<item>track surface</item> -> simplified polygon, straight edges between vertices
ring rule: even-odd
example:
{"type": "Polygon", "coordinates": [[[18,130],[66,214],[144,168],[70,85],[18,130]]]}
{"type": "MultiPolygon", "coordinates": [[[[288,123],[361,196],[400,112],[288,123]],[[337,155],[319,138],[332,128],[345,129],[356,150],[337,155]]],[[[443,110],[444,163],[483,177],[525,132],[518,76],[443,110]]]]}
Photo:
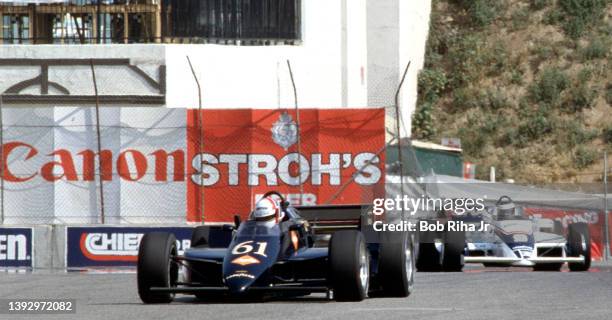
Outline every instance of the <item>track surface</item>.
{"type": "Polygon", "coordinates": [[[360,303],[342,303],[326,301],[322,295],[289,300],[277,300],[255,303],[199,303],[188,296],[181,296],[172,305],[142,305],[137,295],[135,274],[51,273],[15,274],[0,272],[0,299],[29,298],[58,298],[77,299],[77,314],[57,316],[32,315],[20,317],[0,315],[0,319],[209,319],[431,319],[608,319],[612,316],[612,270],[608,267],[595,267],[595,272],[582,273],[556,272],[524,272],[520,269],[489,269],[472,268],[462,273],[417,273],[416,291],[408,299],[369,299],[360,303]]]}

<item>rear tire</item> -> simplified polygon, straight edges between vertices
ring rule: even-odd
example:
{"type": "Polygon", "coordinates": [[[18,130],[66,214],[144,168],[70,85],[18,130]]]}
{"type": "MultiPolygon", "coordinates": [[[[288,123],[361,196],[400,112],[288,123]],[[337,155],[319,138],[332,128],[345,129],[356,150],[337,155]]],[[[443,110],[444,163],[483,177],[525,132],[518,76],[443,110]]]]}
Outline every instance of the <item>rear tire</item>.
{"type": "Polygon", "coordinates": [[[442,267],[443,271],[450,272],[461,272],[464,266],[464,253],[466,237],[464,232],[458,231],[446,231],[445,236],[444,249],[442,267]]]}
{"type": "Polygon", "coordinates": [[[419,272],[436,272],[441,271],[442,266],[441,261],[440,252],[436,248],[435,243],[419,243],[419,251],[417,259],[416,267],[419,272]]]}
{"type": "Polygon", "coordinates": [[[367,296],[369,285],[370,268],[369,267],[369,255],[363,235],[359,231],[353,230],[336,231],[332,236],[329,247],[330,272],[329,278],[334,294],[335,299],[339,301],[361,301],[367,296]]]}
{"type": "Polygon", "coordinates": [[[567,241],[570,256],[575,257],[582,255],[584,256],[585,260],[584,262],[568,263],[569,271],[586,271],[590,268],[591,262],[591,245],[589,229],[587,224],[583,222],[569,224],[567,241]]]}
{"type": "Polygon", "coordinates": [[[382,295],[389,297],[407,297],[411,293],[414,282],[414,274],[416,270],[416,264],[412,239],[409,233],[403,232],[387,232],[387,237],[380,245],[379,258],[378,275],[382,288],[382,295]]]}
{"type": "Polygon", "coordinates": [[[138,292],[141,299],[144,303],[170,303],[174,298],[174,293],[156,292],[152,292],[150,287],[175,287],[178,279],[178,266],[171,258],[177,254],[176,239],[173,234],[164,232],[152,232],[144,235],[140,243],[137,266],[137,274],[138,292]]]}

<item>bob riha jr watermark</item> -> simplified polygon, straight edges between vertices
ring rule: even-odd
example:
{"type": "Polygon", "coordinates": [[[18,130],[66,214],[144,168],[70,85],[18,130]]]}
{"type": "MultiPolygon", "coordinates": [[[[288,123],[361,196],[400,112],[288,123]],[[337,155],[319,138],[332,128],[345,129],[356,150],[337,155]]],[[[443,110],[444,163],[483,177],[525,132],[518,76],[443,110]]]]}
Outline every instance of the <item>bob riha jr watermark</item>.
{"type": "MultiPolygon", "coordinates": [[[[401,211],[407,215],[414,216],[419,212],[450,212],[459,216],[469,213],[475,213],[485,210],[485,199],[481,198],[448,198],[444,199],[440,198],[434,198],[422,196],[417,198],[408,197],[407,195],[401,196],[399,195],[394,198],[375,198],[372,204],[372,213],[376,216],[399,214],[401,211]]],[[[466,232],[481,231],[488,231],[490,226],[487,222],[481,220],[480,224],[466,223],[460,220],[451,220],[444,222],[439,221],[423,220],[417,221],[401,220],[394,223],[388,223],[381,221],[375,221],[372,225],[375,231],[439,231],[462,231],[466,232]]]]}

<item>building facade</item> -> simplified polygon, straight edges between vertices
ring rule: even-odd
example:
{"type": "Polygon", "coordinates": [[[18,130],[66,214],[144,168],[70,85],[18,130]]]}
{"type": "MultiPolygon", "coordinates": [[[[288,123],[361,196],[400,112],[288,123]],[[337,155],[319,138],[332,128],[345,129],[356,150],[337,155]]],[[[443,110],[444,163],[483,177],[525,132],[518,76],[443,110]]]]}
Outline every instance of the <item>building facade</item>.
{"type": "Polygon", "coordinates": [[[295,106],[295,96],[287,64],[290,60],[296,86],[299,106],[306,108],[322,108],[392,106],[399,81],[408,60],[412,63],[400,99],[405,136],[410,132],[410,119],[416,103],[416,76],[422,66],[429,22],[430,0],[411,1],[407,0],[213,0],[198,1],[158,0],[127,1],[123,0],[94,1],[25,0],[21,1],[0,1],[2,39],[0,49],[0,91],[5,105],[90,105],[96,102],[90,63],[95,64],[99,103],[111,106],[131,106],[138,105],[177,108],[197,108],[201,102],[203,108],[286,108],[295,106]],[[201,91],[200,100],[194,75],[198,78],[201,91]]]}

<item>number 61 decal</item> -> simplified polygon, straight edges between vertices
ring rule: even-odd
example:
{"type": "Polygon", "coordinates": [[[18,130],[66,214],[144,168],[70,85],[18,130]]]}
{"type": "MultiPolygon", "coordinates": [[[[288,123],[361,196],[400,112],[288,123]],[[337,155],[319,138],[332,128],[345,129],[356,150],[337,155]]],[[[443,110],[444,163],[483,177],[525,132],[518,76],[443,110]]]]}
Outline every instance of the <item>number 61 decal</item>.
{"type": "Polygon", "coordinates": [[[245,241],[235,246],[232,250],[232,254],[235,255],[247,254],[248,253],[253,252],[253,253],[260,256],[267,257],[268,256],[264,253],[267,247],[267,242],[260,242],[254,243],[254,241],[245,241]],[[254,249],[254,245],[255,245],[257,246],[257,250],[253,251],[254,249]]]}

